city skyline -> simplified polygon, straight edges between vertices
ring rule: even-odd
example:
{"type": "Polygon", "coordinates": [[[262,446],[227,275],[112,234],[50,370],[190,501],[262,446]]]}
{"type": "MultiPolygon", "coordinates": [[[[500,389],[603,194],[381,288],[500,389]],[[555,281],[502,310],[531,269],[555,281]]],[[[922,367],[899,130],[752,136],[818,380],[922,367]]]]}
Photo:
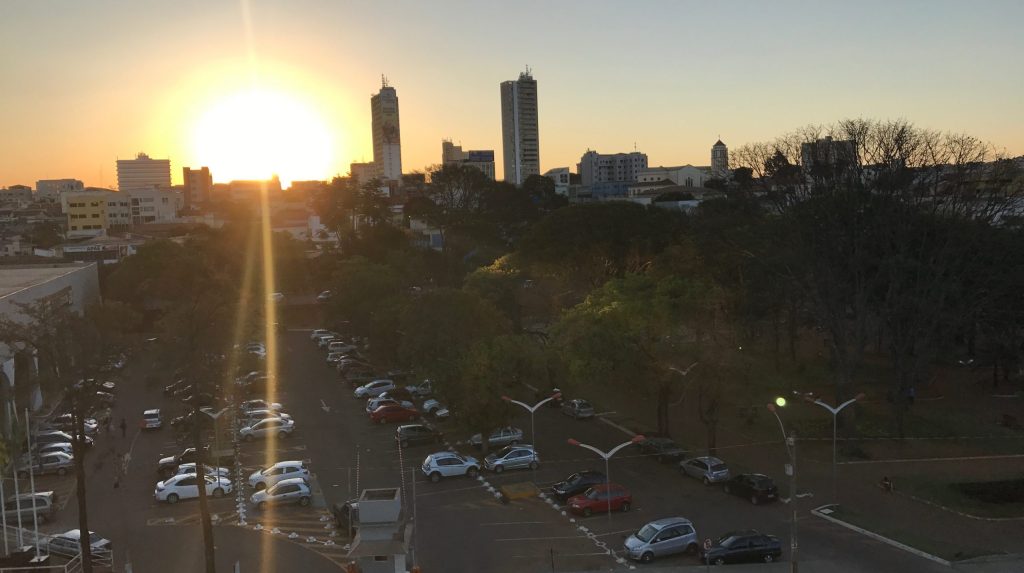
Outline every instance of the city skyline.
{"type": "Polygon", "coordinates": [[[607,154],[643,150],[652,165],[709,164],[709,147],[720,137],[732,150],[748,142],[767,140],[807,124],[825,124],[849,117],[908,120],[925,128],[971,134],[1014,156],[1024,154],[1024,108],[1019,101],[1024,79],[1009,70],[1021,69],[1024,41],[1011,27],[1024,13],[1022,4],[996,1],[970,7],[951,2],[862,3],[855,6],[754,3],[732,13],[718,5],[649,2],[625,7],[612,3],[594,3],[587,11],[532,2],[500,19],[484,18],[491,6],[404,3],[398,20],[370,2],[345,5],[306,0],[292,3],[182,2],[175,20],[159,21],[159,7],[98,1],[87,6],[65,1],[60,18],[48,7],[26,2],[7,5],[0,26],[0,63],[11,88],[0,93],[0,121],[7,135],[0,144],[0,185],[33,184],[38,179],[77,178],[92,186],[115,186],[117,161],[144,151],[154,158],[170,158],[173,184],[181,183],[182,168],[209,166],[215,181],[280,174],[283,180],[326,179],[373,157],[369,95],[378,90],[383,72],[402,95],[402,164],[407,173],[437,163],[437,142],[448,137],[502,154],[499,85],[530,66],[539,84],[540,138],[545,141],[539,171],[574,165],[588,148],[607,154]],[[530,26],[532,40],[512,49],[495,39],[530,26]],[[112,26],[122,31],[117,37],[81,42],[80,32],[112,26]],[[380,43],[372,24],[393,19],[396,32],[380,43]],[[47,42],[34,42],[24,30],[47,30],[47,42]],[[215,123],[209,117],[228,108],[235,114],[215,123]],[[637,24],[623,29],[616,20],[628,15],[637,24]],[[129,69],[137,81],[116,80],[129,69]],[[237,144],[263,140],[258,149],[237,144]],[[697,28],[686,22],[719,22],[697,28]],[[261,112],[276,110],[268,122],[261,112]]]}

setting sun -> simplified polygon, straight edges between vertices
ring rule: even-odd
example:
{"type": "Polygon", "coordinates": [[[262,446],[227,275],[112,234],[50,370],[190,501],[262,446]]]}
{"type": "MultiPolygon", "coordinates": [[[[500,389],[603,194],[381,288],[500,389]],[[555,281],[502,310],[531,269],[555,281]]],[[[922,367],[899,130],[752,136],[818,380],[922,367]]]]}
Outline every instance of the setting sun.
{"type": "Polygon", "coordinates": [[[277,174],[285,185],[293,180],[326,178],[330,172],[333,149],[333,140],[326,123],[310,105],[291,95],[266,89],[253,89],[230,95],[214,102],[198,118],[192,129],[192,151],[197,161],[210,167],[220,181],[236,179],[263,179],[277,174]]]}

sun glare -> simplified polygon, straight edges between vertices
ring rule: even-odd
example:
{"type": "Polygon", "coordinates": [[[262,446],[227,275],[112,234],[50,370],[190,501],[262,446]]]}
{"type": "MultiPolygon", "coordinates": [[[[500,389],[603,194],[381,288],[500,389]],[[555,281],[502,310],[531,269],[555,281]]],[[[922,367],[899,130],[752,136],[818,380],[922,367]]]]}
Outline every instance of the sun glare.
{"type": "Polygon", "coordinates": [[[200,115],[193,127],[192,134],[193,155],[201,164],[209,166],[219,182],[237,179],[265,179],[277,174],[285,186],[294,180],[327,178],[330,170],[333,147],[333,140],[325,122],[305,102],[282,92],[260,89],[253,89],[228,96],[216,102],[200,115]]]}

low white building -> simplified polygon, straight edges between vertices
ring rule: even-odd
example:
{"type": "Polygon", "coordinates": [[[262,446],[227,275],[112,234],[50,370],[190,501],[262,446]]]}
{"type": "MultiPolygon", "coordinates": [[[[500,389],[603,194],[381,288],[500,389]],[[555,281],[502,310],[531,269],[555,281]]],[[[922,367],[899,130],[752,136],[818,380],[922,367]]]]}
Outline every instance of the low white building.
{"type": "Polygon", "coordinates": [[[637,174],[635,182],[641,184],[657,183],[668,179],[672,184],[690,187],[703,187],[706,181],[713,178],[711,167],[704,166],[683,165],[685,166],[661,167],[650,167],[640,170],[637,174]]]}
{"type": "Polygon", "coordinates": [[[554,181],[556,193],[562,196],[568,196],[571,179],[571,173],[569,167],[561,167],[551,169],[544,173],[544,176],[554,181]]]}

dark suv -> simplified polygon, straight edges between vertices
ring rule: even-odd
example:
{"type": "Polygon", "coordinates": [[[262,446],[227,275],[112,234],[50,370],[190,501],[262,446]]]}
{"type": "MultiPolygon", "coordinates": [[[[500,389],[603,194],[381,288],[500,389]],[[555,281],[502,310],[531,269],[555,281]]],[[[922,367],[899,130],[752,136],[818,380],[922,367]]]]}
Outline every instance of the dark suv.
{"type": "Polygon", "coordinates": [[[713,543],[712,548],[701,551],[701,561],[721,565],[728,563],[750,562],[755,561],[771,562],[780,558],[782,553],[780,540],[774,536],[762,534],[755,530],[747,530],[726,533],[713,543]]]}
{"type": "Polygon", "coordinates": [[[667,437],[654,436],[646,438],[638,444],[642,452],[653,457],[660,463],[678,462],[687,457],[687,451],[672,439],[667,437]]]}
{"type": "Polygon", "coordinates": [[[601,472],[590,470],[575,473],[556,483],[552,487],[552,491],[555,497],[561,501],[565,501],[569,498],[587,491],[592,486],[606,483],[606,476],[601,472]]]}
{"type": "Polygon", "coordinates": [[[752,504],[758,504],[764,502],[776,501],[778,497],[778,489],[771,477],[761,474],[740,474],[729,480],[724,486],[724,492],[749,499],[752,504]]]}
{"type": "Polygon", "coordinates": [[[403,448],[412,445],[431,443],[440,443],[443,439],[443,434],[435,429],[422,424],[410,424],[399,426],[396,430],[395,439],[403,448]]]}

